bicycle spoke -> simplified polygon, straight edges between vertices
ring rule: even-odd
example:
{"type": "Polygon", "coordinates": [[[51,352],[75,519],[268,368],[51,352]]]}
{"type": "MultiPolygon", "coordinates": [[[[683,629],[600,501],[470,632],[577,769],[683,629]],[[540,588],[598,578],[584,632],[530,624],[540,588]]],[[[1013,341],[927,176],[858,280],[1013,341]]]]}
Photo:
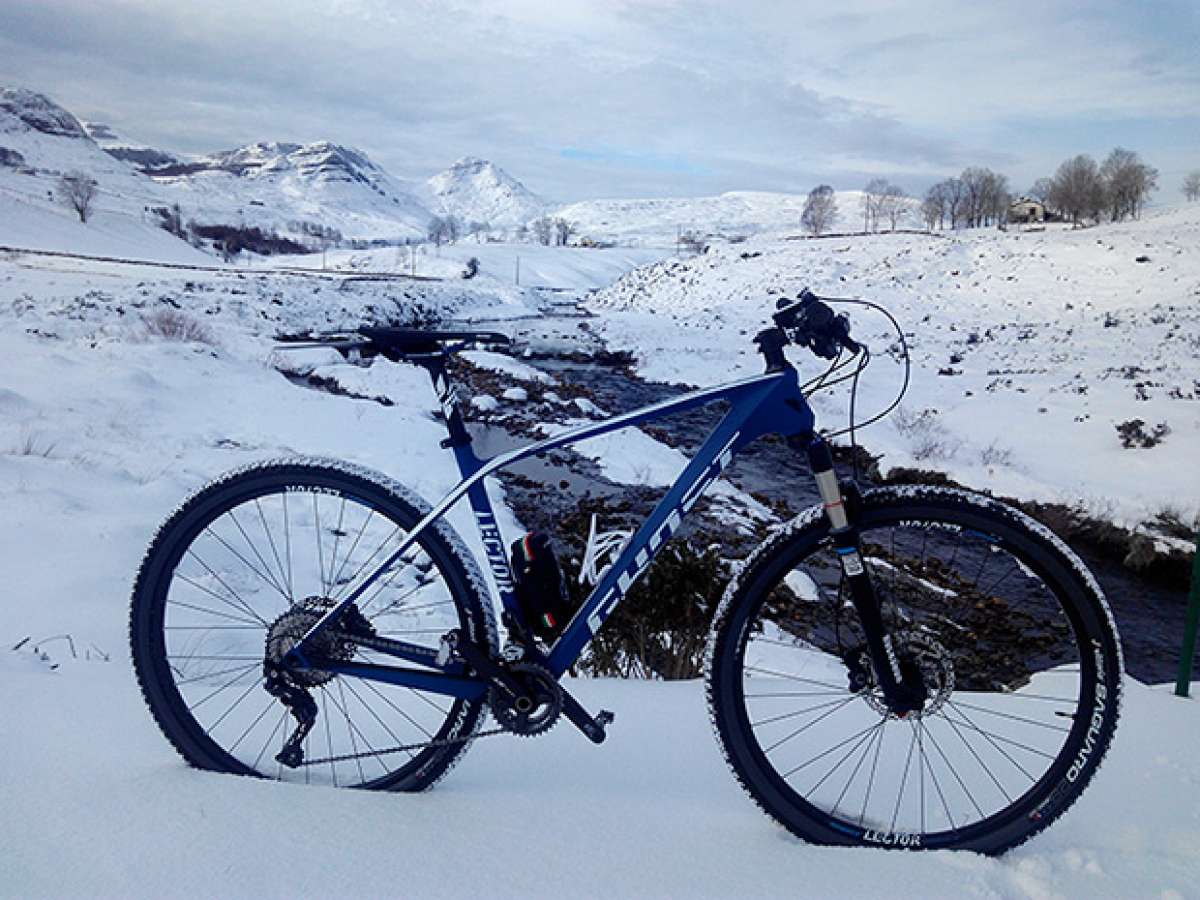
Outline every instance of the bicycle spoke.
{"type": "Polygon", "coordinates": [[[268,541],[274,559],[280,574],[281,581],[287,588],[287,593],[290,598],[292,594],[292,588],[288,574],[286,573],[271,532],[267,524],[266,518],[261,506],[259,499],[255,497],[254,502],[263,531],[268,541]]]}
{"type": "Polygon", "coordinates": [[[931,729],[926,727],[925,731],[934,747],[946,765],[946,766],[975,808],[981,819],[986,818],[985,814],[951,762],[949,758],[942,749],[931,729]]]}
{"type": "Polygon", "coordinates": [[[863,827],[867,809],[875,779],[882,747],[886,733],[886,728],[880,731],[878,739],[876,743],[874,756],[870,773],[858,821],[859,826],[863,827]]]}
{"type": "Polygon", "coordinates": [[[288,594],[286,590],[278,580],[276,580],[267,561],[258,550],[241,524],[236,517],[235,511],[230,509],[227,514],[263,568],[265,573],[264,577],[268,577],[269,581],[284,598],[286,603],[288,600],[288,594]]]}
{"type": "Polygon", "coordinates": [[[206,527],[204,533],[211,536],[264,582],[283,597],[286,603],[290,602],[287,593],[267,575],[256,567],[210,527],[206,527]]]}
{"type": "MultiPolygon", "coordinates": [[[[350,691],[351,695],[355,697],[363,707],[388,734],[390,738],[394,741],[396,745],[402,745],[407,742],[399,738],[386,722],[378,715],[370,705],[366,703],[350,683],[346,682],[346,689],[350,691]]],[[[405,750],[410,759],[415,757],[415,754],[410,750],[405,750]]]]}
{"type": "MultiPolygon", "coordinates": [[[[928,768],[929,774],[941,802],[944,811],[953,831],[957,831],[958,827],[955,823],[939,781],[923,747],[923,737],[927,732],[922,721],[919,720],[917,726],[921,736],[918,741],[921,759],[928,768]]],[[[922,815],[922,832],[926,831],[924,809],[922,815]]]]}
{"type": "MultiPolygon", "coordinates": [[[[223,603],[231,608],[245,613],[265,628],[267,622],[252,609],[215,574],[206,564],[201,561],[201,565],[227,590],[236,598],[236,602],[231,601],[205,586],[193,580],[176,570],[174,577],[195,588],[223,603]]],[[[190,549],[187,553],[200,561],[190,549]]],[[[237,618],[236,621],[249,622],[249,620],[237,618]]],[[[179,601],[170,601],[183,605],[187,605],[179,601]]],[[[193,606],[194,609],[201,609],[193,606]]]]}
{"type": "Polygon", "coordinates": [[[231,756],[235,750],[248,735],[276,704],[275,700],[272,696],[268,701],[266,705],[259,714],[247,727],[233,744],[227,749],[231,756]]]}
{"type": "Polygon", "coordinates": [[[754,666],[748,665],[744,667],[744,671],[751,671],[804,683],[841,690],[846,690],[845,686],[789,674],[783,673],[754,666]]]}
{"type": "Polygon", "coordinates": [[[772,716],[771,717],[750,723],[752,728],[792,718],[822,709],[838,705],[844,705],[843,700],[833,700],[802,709],[772,716]]]}
{"type": "Polygon", "coordinates": [[[904,792],[908,782],[908,776],[915,747],[917,738],[915,728],[911,728],[912,734],[907,754],[904,770],[900,780],[900,785],[896,803],[889,829],[890,832],[895,833],[896,829],[896,824],[901,806],[904,792]]]}
{"type": "Polygon", "coordinates": [[[321,536],[321,528],[317,493],[313,493],[312,498],[315,523],[315,533],[318,557],[318,569],[321,579],[321,596],[328,596],[328,588],[324,579],[325,566],[324,566],[321,536]]]}
{"type": "MultiPolygon", "coordinates": [[[[186,553],[197,561],[217,582],[235,598],[236,603],[231,603],[227,600],[223,601],[230,605],[241,609],[265,627],[267,623],[259,614],[249,607],[241,597],[202,559],[190,547],[186,553]]],[[[191,581],[177,571],[176,576],[208,593],[218,599],[222,599],[218,594],[191,581]]]]}
{"type": "Polygon", "coordinates": [[[346,502],[346,498],[342,496],[341,501],[338,518],[338,522],[333,531],[335,538],[330,560],[329,585],[329,590],[332,590],[334,570],[336,565],[337,554],[338,548],[342,534],[342,527],[344,520],[346,502]]]}
{"type": "Polygon", "coordinates": [[[852,696],[843,701],[839,701],[836,706],[792,732],[788,735],[764,749],[763,753],[769,753],[776,749],[780,746],[828,718],[858,698],[854,696],[852,696]]]}
{"type": "MultiPolygon", "coordinates": [[[[232,616],[228,614],[173,599],[168,599],[167,603],[196,611],[246,624],[248,628],[260,629],[265,626],[266,622],[255,623],[248,619],[232,616]]],[[[176,573],[176,577],[202,590],[206,589],[189,581],[186,577],[176,573]]],[[[214,597],[227,603],[223,598],[213,594],[214,597]]],[[[240,609],[232,604],[228,604],[233,608],[240,609]]]]}
{"type": "Polygon", "coordinates": [[[1062,733],[1069,733],[1070,729],[1059,726],[1012,714],[1006,713],[959,701],[956,705],[956,708],[965,708],[1016,721],[1055,731],[1062,733]]]}
{"type": "Polygon", "coordinates": [[[368,516],[364,518],[362,525],[356,535],[341,564],[331,580],[331,589],[336,589],[342,574],[358,546],[368,526],[374,517],[375,511],[372,509],[368,511],[368,516]]]}

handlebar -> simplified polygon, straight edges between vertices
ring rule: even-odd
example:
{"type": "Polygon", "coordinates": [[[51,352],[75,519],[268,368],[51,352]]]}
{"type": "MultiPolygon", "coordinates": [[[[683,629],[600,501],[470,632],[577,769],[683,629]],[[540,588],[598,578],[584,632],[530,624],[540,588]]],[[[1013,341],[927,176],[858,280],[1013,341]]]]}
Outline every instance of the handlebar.
{"type": "Polygon", "coordinates": [[[795,300],[781,298],[777,303],[773,319],[776,325],[792,343],[808,348],[816,355],[825,359],[834,359],[843,348],[856,355],[862,347],[850,337],[850,323],[847,315],[835,313],[827,303],[807,289],[803,289],[795,300]]]}

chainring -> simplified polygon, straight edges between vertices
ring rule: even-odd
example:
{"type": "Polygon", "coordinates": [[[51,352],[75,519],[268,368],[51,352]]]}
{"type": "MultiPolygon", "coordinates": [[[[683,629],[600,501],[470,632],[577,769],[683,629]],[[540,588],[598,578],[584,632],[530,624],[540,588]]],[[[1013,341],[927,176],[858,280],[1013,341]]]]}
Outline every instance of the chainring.
{"type": "Polygon", "coordinates": [[[532,663],[515,663],[507,666],[507,673],[523,690],[523,694],[514,697],[502,684],[493,683],[489,690],[488,698],[493,717],[504,730],[519,736],[533,736],[541,734],[550,729],[557,721],[561,714],[563,705],[563,691],[551,672],[543,666],[532,663]]]}

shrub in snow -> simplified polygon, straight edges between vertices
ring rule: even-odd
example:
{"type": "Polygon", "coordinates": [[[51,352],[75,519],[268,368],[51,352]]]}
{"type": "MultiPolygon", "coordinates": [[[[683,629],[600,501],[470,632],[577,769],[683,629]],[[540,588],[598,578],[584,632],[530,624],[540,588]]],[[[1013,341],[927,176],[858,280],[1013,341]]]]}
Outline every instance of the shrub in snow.
{"type": "Polygon", "coordinates": [[[1165,422],[1156,424],[1151,430],[1147,431],[1145,421],[1139,418],[1120,423],[1115,426],[1123,447],[1127,449],[1142,448],[1150,448],[1162,443],[1163,439],[1170,433],[1170,428],[1165,422]]]}
{"type": "Polygon", "coordinates": [[[467,261],[464,269],[461,277],[465,280],[473,279],[478,273],[480,268],[480,260],[476,257],[470,257],[467,261]]]}
{"type": "Polygon", "coordinates": [[[915,460],[941,460],[953,457],[957,451],[960,443],[937,419],[937,412],[933,409],[925,409],[916,414],[901,405],[892,415],[892,423],[896,430],[908,440],[910,451],[915,460]]]}
{"type": "Polygon", "coordinates": [[[175,309],[165,308],[151,313],[144,318],[145,334],[150,337],[187,343],[202,343],[212,345],[216,343],[212,331],[205,325],[185,313],[175,309]]]}
{"type": "Polygon", "coordinates": [[[34,432],[27,432],[12,451],[15,456],[50,458],[56,446],[54,442],[44,439],[40,433],[34,432]]]}
{"type": "Polygon", "coordinates": [[[1007,466],[1011,465],[1012,459],[1012,454],[1011,450],[999,446],[994,442],[980,450],[980,461],[983,465],[988,467],[999,466],[1007,466]]]}

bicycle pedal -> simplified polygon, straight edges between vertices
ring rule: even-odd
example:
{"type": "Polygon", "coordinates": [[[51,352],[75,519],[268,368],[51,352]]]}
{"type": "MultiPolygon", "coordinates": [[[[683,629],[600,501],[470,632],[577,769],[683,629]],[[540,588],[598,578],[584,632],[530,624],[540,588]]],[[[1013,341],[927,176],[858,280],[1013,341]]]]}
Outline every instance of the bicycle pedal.
{"type": "Polygon", "coordinates": [[[613,712],[606,710],[602,710],[594,717],[593,721],[598,727],[603,728],[612,724],[615,720],[615,715],[613,712]]]}

